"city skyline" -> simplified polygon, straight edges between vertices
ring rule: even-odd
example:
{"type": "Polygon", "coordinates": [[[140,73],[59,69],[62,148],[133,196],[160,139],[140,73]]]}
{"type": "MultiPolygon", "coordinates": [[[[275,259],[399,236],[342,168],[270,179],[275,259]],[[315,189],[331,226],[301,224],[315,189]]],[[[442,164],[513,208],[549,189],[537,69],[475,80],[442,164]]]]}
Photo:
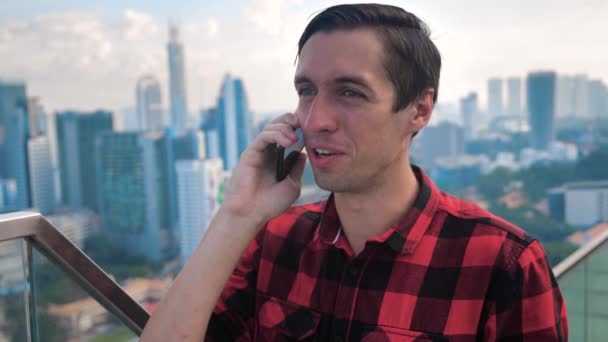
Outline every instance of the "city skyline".
{"type": "MultiPolygon", "coordinates": [[[[37,6],[9,1],[2,6],[3,12],[0,16],[0,56],[5,62],[0,68],[0,77],[6,79],[21,79],[28,84],[28,94],[38,97],[47,111],[71,109],[89,110],[103,107],[113,111],[135,107],[133,92],[137,79],[147,72],[159,78],[163,95],[162,103],[169,104],[167,58],[165,49],[170,18],[178,18],[186,59],[186,76],[190,113],[214,104],[224,74],[229,72],[240,76],[248,86],[251,110],[255,112],[294,110],[297,99],[292,83],[297,40],[310,16],[337,1],[255,1],[228,1],[225,6],[215,3],[201,5],[189,1],[170,5],[131,3],[132,9],[124,8],[119,2],[80,4],[61,2],[37,6]]],[[[430,25],[433,39],[441,51],[444,63],[439,101],[455,103],[470,90],[479,93],[480,108],[485,108],[485,83],[488,78],[524,77],[530,70],[554,70],[561,74],[585,74],[608,81],[608,68],[604,62],[608,57],[608,47],[595,44],[608,28],[600,13],[608,11],[608,4],[598,1],[588,1],[580,4],[540,1],[530,4],[515,0],[508,9],[477,1],[454,4],[443,1],[428,3],[417,1],[387,1],[416,13],[430,25]],[[575,22],[580,24],[563,27],[562,22],[575,22]]]]}

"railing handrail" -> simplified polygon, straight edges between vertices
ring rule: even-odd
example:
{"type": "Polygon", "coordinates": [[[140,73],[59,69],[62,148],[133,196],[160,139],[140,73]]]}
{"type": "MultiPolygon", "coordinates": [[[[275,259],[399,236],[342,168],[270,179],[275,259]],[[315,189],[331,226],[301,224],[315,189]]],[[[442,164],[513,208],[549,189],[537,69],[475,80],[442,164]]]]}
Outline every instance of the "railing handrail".
{"type": "Polygon", "coordinates": [[[149,318],[148,314],[143,307],[132,298],[93,261],[40,214],[35,212],[22,211],[0,215],[0,242],[23,238],[31,242],[35,247],[76,281],[95,299],[110,312],[114,314],[135,333],[139,336],[149,318]]]}

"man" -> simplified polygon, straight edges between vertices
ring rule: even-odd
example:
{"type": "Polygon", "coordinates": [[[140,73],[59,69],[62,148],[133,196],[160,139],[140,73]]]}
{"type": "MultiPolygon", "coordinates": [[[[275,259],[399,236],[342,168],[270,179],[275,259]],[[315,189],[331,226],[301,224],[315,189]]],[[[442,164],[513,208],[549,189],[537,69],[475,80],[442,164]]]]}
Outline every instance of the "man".
{"type": "Polygon", "coordinates": [[[441,59],[425,25],[414,15],[396,7],[370,4],[334,6],[315,16],[300,38],[295,85],[300,100],[295,114],[282,115],[266,127],[242,155],[225,194],[225,200],[202,241],[151,318],[143,334],[142,341],[280,341],[292,340],[337,341],[460,341],[485,340],[565,341],[567,337],[566,308],[540,243],[519,228],[475,206],[440,192],[421,169],[410,165],[408,152],[413,137],[428,123],[437,96],[441,59]],[[296,141],[293,128],[302,129],[317,185],[333,193],[322,203],[290,207],[300,193],[300,182],[306,158],[303,154],[288,178],[276,183],[269,146],[276,143],[288,147],[296,141]]]}

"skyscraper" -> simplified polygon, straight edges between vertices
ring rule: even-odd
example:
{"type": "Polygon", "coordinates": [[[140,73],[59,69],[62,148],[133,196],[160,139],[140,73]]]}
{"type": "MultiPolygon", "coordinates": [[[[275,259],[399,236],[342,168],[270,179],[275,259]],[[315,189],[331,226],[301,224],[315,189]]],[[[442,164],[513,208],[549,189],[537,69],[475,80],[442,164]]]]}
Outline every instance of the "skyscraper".
{"type": "Polygon", "coordinates": [[[99,135],[97,142],[97,170],[99,189],[99,214],[102,228],[117,245],[126,249],[133,254],[144,256],[150,260],[158,261],[165,257],[173,241],[173,232],[171,228],[170,198],[169,189],[169,149],[168,139],[161,131],[143,133],[137,132],[122,133],[106,132],[99,135]]]}
{"type": "Polygon", "coordinates": [[[162,130],[164,126],[164,122],[162,105],[160,84],[154,76],[150,75],[146,75],[138,79],[136,91],[138,125],[140,130],[162,130]]]}
{"type": "Polygon", "coordinates": [[[178,184],[179,229],[180,233],[180,253],[182,265],[188,260],[196,248],[208,226],[211,219],[218,207],[219,186],[222,178],[223,168],[221,159],[215,158],[216,159],[198,160],[181,160],[176,163],[178,184]]]}
{"type": "Polygon", "coordinates": [[[537,72],[529,73],[527,77],[527,104],[529,115],[529,122],[531,130],[531,147],[538,150],[546,150],[554,137],[554,114],[556,81],[556,73],[551,71],[543,72],[537,72]]]}
{"type": "Polygon", "coordinates": [[[204,133],[199,130],[189,130],[173,139],[173,151],[175,160],[194,159],[206,159],[206,153],[204,133]]]}
{"type": "Polygon", "coordinates": [[[220,158],[220,152],[218,130],[217,123],[218,125],[217,112],[216,108],[210,108],[210,109],[202,111],[201,116],[202,117],[201,130],[203,131],[205,139],[206,158],[220,158]]]}
{"type": "Polygon", "coordinates": [[[487,113],[492,117],[503,115],[503,110],[502,79],[489,79],[487,82],[488,91],[488,95],[487,99],[488,103],[488,107],[487,113]]]}
{"type": "Polygon", "coordinates": [[[224,162],[224,166],[226,170],[231,170],[236,166],[239,156],[246,148],[251,140],[253,125],[253,120],[252,115],[248,108],[248,103],[247,98],[242,80],[238,78],[234,79],[228,74],[224,79],[220,95],[217,102],[218,135],[219,139],[220,155],[224,162]]]}
{"type": "Polygon", "coordinates": [[[185,58],[182,44],[179,40],[179,29],[175,26],[170,26],[170,40],[167,46],[168,53],[169,75],[170,104],[171,112],[171,125],[179,132],[185,129],[186,125],[187,107],[185,68],[185,58]]]}
{"type": "Polygon", "coordinates": [[[456,157],[464,154],[464,137],[463,130],[460,126],[450,122],[444,121],[435,126],[427,126],[421,133],[422,160],[421,165],[425,168],[429,170],[433,168],[437,159],[443,157],[456,157]]]}
{"type": "Polygon", "coordinates": [[[7,206],[11,210],[20,210],[30,207],[29,173],[27,163],[27,140],[29,136],[30,128],[25,84],[20,82],[0,82],[0,179],[13,180],[16,187],[16,196],[13,203],[7,206]]]}
{"type": "Polygon", "coordinates": [[[473,121],[474,123],[473,117],[478,113],[477,100],[477,93],[471,92],[470,94],[460,100],[462,118],[463,122],[464,138],[466,142],[474,138],[474,132],[473,121]]]}
{"type": "Polygon", "coordinates": [[[84,206],[94,211],[98,211],[97,204],[98,195],[97,190],[95,160],[95,139],[98,134],[107,131],[112,131],[113,125],[112,112],[100,111],[86,113],[70,112],[56,113],[56,124],[61,185],[62,203],[74,207],[84,206]]]}
{"type": "Polygon", "coordinates": [[[507,99],[506,114],[512,116],[520,116],[522,112],[521,89],[521,82],[520,78],[508,78],[507,81],[507,99]]]}
{"type": "Polygon", "coordinates": [[[44,215],[52,213],[54,209],[55,201],[53,170],[51,159],[50,144],[49,140],[46,136],[40,135],[39,136],[28,139],[28,161],[31,191],[32,207],[44,215]]]}
{"type": "Polygon", "coordinates": [[[590,117],[589,106],[589,82],[587,76],[583,74],[577,75],[561,75],[556,78],[556,94],[555,117],[590,117]]]}
{"type": "Polygon", "coordinates": [[[589,83],[589,113],[592,118],[608,118],[608,90],[605,84],[601,80],[597,79],[598,80],[591,80],[589,83]]]}

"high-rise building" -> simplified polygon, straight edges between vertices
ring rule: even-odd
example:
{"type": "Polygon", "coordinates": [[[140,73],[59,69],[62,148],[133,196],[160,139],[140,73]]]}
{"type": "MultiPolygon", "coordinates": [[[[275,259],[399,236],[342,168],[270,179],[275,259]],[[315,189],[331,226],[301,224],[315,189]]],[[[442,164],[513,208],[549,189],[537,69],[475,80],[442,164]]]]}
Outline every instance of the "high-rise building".
{"type": "Polygon", "coordinates": [[[421,143],[422,155],[421,166],[429,170],[435,167],[437,159],[443,157],[456,157],[464,154],[464,135],[462,127],[450,122],[444,121],[435,126],[427,126],[421,133],[421,143]]]}
{"type": "Polygon", "coordinates": [[[555,113],[556,117],[590,117],[589,99],[590,85],[587,75],[583,74],[577,75],[560,75],[556,81],[556,86],[555,113]]]}
{"type": "Polygon", "coordinates": [[[136,89],[137,111],[138,125],[140,130],[162,130],[164,126],[163,110],[161,96],[161,88],[157,79],[151,75],[145,75],[138,80],[136,89]]]}
{"type": "Polygon", "coordinates": [[[520,116],[522,113],[521,87],[521,78],[507,78],[507,97],[506,114],[512,116],[520,116]]]}
{"type": "Polygon", "coordinates": [[[583,74],[573,76],[574,87],[573,85],[574,112],[576,116],[584,118],[589,118],[589,81],[587,75],[583,74]]]}
{"type": "Polygon", "coordinates": [[[487,112],[489,116],[494,117],[498,116],[503,115],[503,79],[489,79],[487,82],[488,91],[487,104],[487,112]]]}
{"type": "Polygon", "coordinates": [[[527,105],[529,116],[529,122],[531,133],[531,147],[538,150],[546,150],[554,138],[554,114],[556,81],[556,76],[555,72],[541,72],[537,72],[529,73],[527,77],[527,105]]]}
{"type": "Polygon", "coordinates": [[[168,51],[170,103],[171,113],[171,125],[179,132],[186,128],[187,115],[188,111],[187,106],[185,68],[185,58],[182,44],[179,40],[179,29],[175,26],[170,26],[170,39],[167,47],[168,51]]]}
{"type": "Polygon", "coordinates": [[[13,203],[14,203],[17,195],[17,191],[16,182],[12,179],[0,179],[0,213],[4,213],[14,211],[13,207],[13,203]]]}
{"type": "Polygon", "coordinates": [[[39,99],[36,97],[31,97],[27,99],[27,109],[29,121],[29,136],[34,137],[40,135],[45,135],[48,129],[47,127],[46,116],[42,107],[39,102],[39,99]]]}
{"type": "Polygon", "coordinates": [[[474,124],[474,116],[478,115],[477,97],[477,93],[472,92],[465,97],[461,98],[460,103],[463,122],[464,137],[465,141],[473,140],[475,131],[474,124]]]}
{"type": "Polygon", "coordinates": [[[115,243],[135,255],[144,256],[150,260],[158,261],[167,256],[174,242],[171,213],[170,175],[170,146],[168,137],[160,131],[119,133],[109,132],[100,134],[97,140],[97,170],[99,189],[99,213],[102,231],[108,234],[115,243]]]}
{"type": "Polygon", "coordinates": [[[173,151],[175,160],[194,159],[205,159],[206,155],[205,140],[204,133],[198,130],[190,130],[177,137],[173,138],[173,151]]]}
{"type": "Polygon", "coordinates": [[[74,207],[86,207],[94,211],[98,211],[97,202],[98,198],[96,178],[95,155],[95,143],[97,135],[103,132],[112,131],[113,125],[112,112],[100,111],[87,113],[69,112],[56,113],[56,124],[62,200],[63,204],[74,207]]]}
{"type": "Polygon", "coordinates": [[[201,116],[202,121],[201,126],[205,138],[206,158],[220,158],[220,150],[219,143],[217,111],[216,108],[210,108],[210,109],[202,111],[201,116]]]}
{"type": "Polygon", "coordinates": [[[589,89],[589,113],[592,118],[608,118],[608,90],[605,84],[601,80],[597,79],[598,80],[591,80],[588,87],[589,89]]]}
{"type": "Polygon", "coordinates": [[[55,205],[55,197],[53,173],[53,167],[51,161],[50,141],[46,136],[40,135],[39,136],[28,139],[28,161],[30,181],[31,195],[32,202],[31,206],[42,214],[45,215],[52,213],[55,205]]]}
{"type": "Polygon", "coordinates": [[[181,160],[176,162],[178,185],[178,195],[180,243],[180,253],[182,264],[185,264],[195,250],[207,228],[213,215],[219,206],[218,200],[219,188],[222,178],[223,168],[221,159],[215,158],[216,159],[198,160],[181,160]]]}
{"type": "Polygon", "coordinates": [[[25,84],[20,82],[8,82],[0,81],[0,179],[13,179],[16,185],[16,197],[8,210],[20,210],[30,207],[29,174],[27,164],[27,140],[29,136],[30,130],[28,106],[25,84]]]}
{"type": "Polygon", "coordinates": [[[226,170],[232,170],[236,165],[240,155],[247,147],[251,140],[253,125],[253,120],[252,115],[248,108],[248,103],[247,98],[242,80],[237,78],[233,79],[229,74],[225,76],[223,83],[220,96],[217,102],[218,133],[219,139],[220,155],[224,162],[224,166],[226,170]]]}

